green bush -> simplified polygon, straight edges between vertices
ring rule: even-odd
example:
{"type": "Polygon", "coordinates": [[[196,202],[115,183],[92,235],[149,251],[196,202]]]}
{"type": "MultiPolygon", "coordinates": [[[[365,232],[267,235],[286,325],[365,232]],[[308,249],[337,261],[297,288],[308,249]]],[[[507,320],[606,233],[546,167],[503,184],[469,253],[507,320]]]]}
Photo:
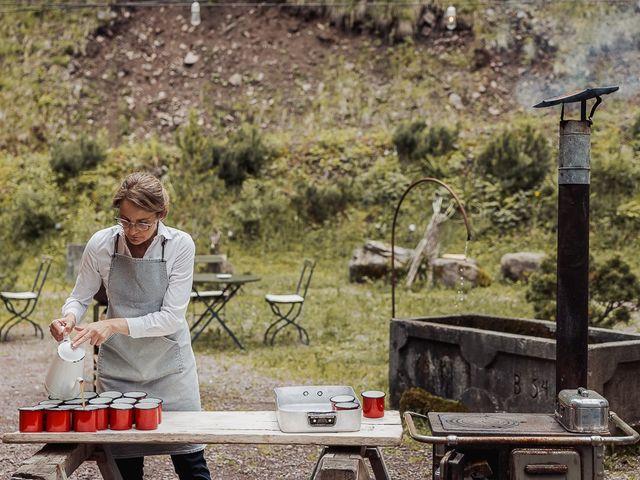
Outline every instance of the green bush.
{"type": "Polygon", "coordinates": [[[556,300],[557,296],[557,260],[555,256],[546,256],[542,263],[539,271],[532,273],[529,278],[528,287],[525,297],[528,302],[532,304],[535,318],[554,321],[556,320],[557,306],[556,300]]]}
{"type": "Polygon", "coordinates": [[[361,200],[362,204],[367,205],[395,206],[399,200],[403,192],[410,185],[410,180],[398,170],[396,162],[379,161],[361,177],[362,193],[361,200]]]}
{"type": "MultiPolygon", "coordinates": [[[[628,264],[620,256],[616,255],[600,265],[591,259],[589,277],[590,302],[589,309],[589,323],[594,326],[603,327],[610,327],[620,322],[627,323],[630,318],[630,306],[637,308],[640,304],[640,283],[628,264]]],[[[531,275],[526,296],[527,301],[533,304],[534,314],[537,318],[552,320],[556,320],[557,275],[556,266],[557,261],[555,257],[548,257],[541,263],[541,269],[531,275]]]]}
{"type": "Polygon", "coordinates": [[[56,223],[55,218],[55,199],[50,197],[42,190],[36,190],[27,185],[18,190],[15,199],[15,206],[14,217],[12,222],[13,232],[18,239],[29,241],[35,240],[41,237],[48,231],[54,228],[56,223]]]}
{"type": "Polygon", "coordinates": [[[337,216],[341,213],[345,211],[353,197],[351,186],[347,181],[343,179],[331,182],[298,183],[297,192],[294,203],[300,216],[315,223],[321,224],[337,216]]]}
{"type": "Polygon", "coordinates": [[[474,226],[477,233],[488,232],[502,232],[528,226],[533,228],[542,227],[549,229],[554,229],[557,221],[557,196],[554,187],[550,184],[543,184],[538,190],[528,191],[518,191],[510,195],[505,195],[500,184],[479,178],[474,181],[474,187],[468,198],[468,207],[470,212],[474,217],[474,226]]]}
{"type": "Polygon", "coordinates": [[[550,149],[545,138],[530,126],[517,129],[503,131],[486,146],[477,159],[477,166],[481,173],[499,182],[506,195],[511,195],[518,191],[530,190],[540,185],[550,169],[551,163],[550,149]]]}
{"type": "Polygon", "coordinates": [[[288,237],[291,230],[295,229],[295,220],[291,214],[290,200],[282,189],[271,183],[262,182],[255,179],[249,179],[243,184],[239,200],[233,203],[229,212],[233,230],[239,233],[238,237],[251,240],[255,240],[259,238],[282,238],[282,234],[288,237]]]}
{"type": "Polygon", "coordinates": [[[591,216],[597,220],[609,218],[614,219],[621,205],[630,201],[637,191],[637,186],[640,181],[640,170],[637,166],[637,162],[629,149],[622,151],[598,155],[592,163],[591,188],[591,216]]]}
{"type": "Polygon", "coordinates": [[[218,168],[218,177],[224,181],[226,186],[240,186],[250,176],[258,176],[264,166],[272,155],[271,149],[266,146],[259,129],[251,125],[243,124],[231,137],[226,145],[215,144],[209,145],[212,164],[218,168]]]}
{"type": "Polygon", "coordinates": [[[422,121],[415,122],[402,124],[394,131],[393,140],[399,158],[402,162],[420,165],[424,174],[435,176],[441,176],[445,174],[446,166],[441,158],[456,149],[455,144],[458,137],[458,129],[452,129],[442,126],[427,127],[426,123],[422,121]]]}
{"type": "Polygon", "coordinates": [[[631,132],[632,142],[633,145],[636,150],[640,150],[640,113],[636,118],[631,128],[631,132]]]}
{"type": "Polygon", "coordinates": [[[79,174],[80,172],[94,168],[106,159],[106,154],[104,149],[95,139],[86,139],[84,137],[77,141],[59,143],[53,146],[51,150],[50,161],[51,168],[56,175],[59,181],[63,183],[79,174]]]}
{"type": "Polygon", "coordinates": [[[176,139],[176,144],[181,152],[181,161],[180,168],[185,174],[194,173],[201,173],[208,170],[213,166],[210,152],[210,142],[204,131],[198,124],[198,118],[196,112],[192,110],[189,114],[188,122],[177,132],[176,139]]]}
{"type": "Polygon", "coordinates": [[[627,323],[630,319],[629,304],[637,307],[640,296],[640,283],[628,264],[620,256],[616,255],[597,268],[591,276],[590,282],[592,303],[591,324],[610,327],[619,322],[627,323]]]}

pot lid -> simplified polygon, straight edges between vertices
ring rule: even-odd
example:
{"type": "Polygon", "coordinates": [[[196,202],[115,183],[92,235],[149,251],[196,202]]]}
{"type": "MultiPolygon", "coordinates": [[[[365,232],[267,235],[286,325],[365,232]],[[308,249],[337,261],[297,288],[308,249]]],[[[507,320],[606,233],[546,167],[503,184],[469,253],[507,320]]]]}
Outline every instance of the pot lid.
{"type": "Polygon", "coordinates": [[[65,340],[58,345],[58,354],[62,360],[74,363],[83,360],[85,356],[85,352],[84,348],[80,347],[73,349],[70,340],[65,340]]]}

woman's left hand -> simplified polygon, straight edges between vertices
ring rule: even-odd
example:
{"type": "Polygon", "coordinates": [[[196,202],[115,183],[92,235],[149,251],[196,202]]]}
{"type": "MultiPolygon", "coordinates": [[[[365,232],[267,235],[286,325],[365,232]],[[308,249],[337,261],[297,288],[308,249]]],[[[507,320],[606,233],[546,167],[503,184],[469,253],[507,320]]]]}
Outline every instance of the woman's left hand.
{"type": "Polygon", "coordinates": [[[76,326],[75,329],[78,333],[73,339],[72,343],[72,347],[75,348],[88,341],[92,345],[100,345],[106,341],[113,333],[119,333],[128,334],[128,326],[125,320],[126,319],[116,318],[98,321],[84,326],[76,326]]]}

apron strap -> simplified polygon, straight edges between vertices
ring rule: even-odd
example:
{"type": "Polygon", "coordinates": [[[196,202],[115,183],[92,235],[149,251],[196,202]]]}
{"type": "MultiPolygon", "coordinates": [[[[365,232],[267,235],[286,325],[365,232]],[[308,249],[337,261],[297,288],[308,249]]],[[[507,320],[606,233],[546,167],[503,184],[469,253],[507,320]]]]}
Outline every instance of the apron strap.
{"type": "MultiPolygon", "coordinates": [[[[118,233],[115,238],[114,250],[111,258],[115,258],[117,252],[119,237],[119,233],[118,233]]],[[[162,260],[164,263],[165,259],[165,247],[167,240],[166,238],[163,238],[161,246],[162,246],[162,260]]]]}
{"type": "Polygon", "coordinates": [[[114,250],[112,255],[112,259],[115,258],[117,252],[119,237],[119,233],[118,233],[115,238],[114,250]]]}

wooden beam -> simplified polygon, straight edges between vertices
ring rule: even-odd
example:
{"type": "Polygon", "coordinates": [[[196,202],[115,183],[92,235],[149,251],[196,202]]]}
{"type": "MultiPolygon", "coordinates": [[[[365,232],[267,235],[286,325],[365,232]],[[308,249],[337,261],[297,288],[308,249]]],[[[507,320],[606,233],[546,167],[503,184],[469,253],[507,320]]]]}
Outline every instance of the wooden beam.
{"type": "Polygon", "coordinates": [[[15,473],[11,476],[11,480],[21,480],[25,479],[34,480],[66,480],[93,452],[94,446],[87,444],[48,444],[31,457],[24,462],[15,473]]]}
{"type": "Polygon", "coordinates": [[[352,453],[327,453],[321,458],[320,463],[313,480],[371,480],[363,458],[360,454],[352,453]]]}

